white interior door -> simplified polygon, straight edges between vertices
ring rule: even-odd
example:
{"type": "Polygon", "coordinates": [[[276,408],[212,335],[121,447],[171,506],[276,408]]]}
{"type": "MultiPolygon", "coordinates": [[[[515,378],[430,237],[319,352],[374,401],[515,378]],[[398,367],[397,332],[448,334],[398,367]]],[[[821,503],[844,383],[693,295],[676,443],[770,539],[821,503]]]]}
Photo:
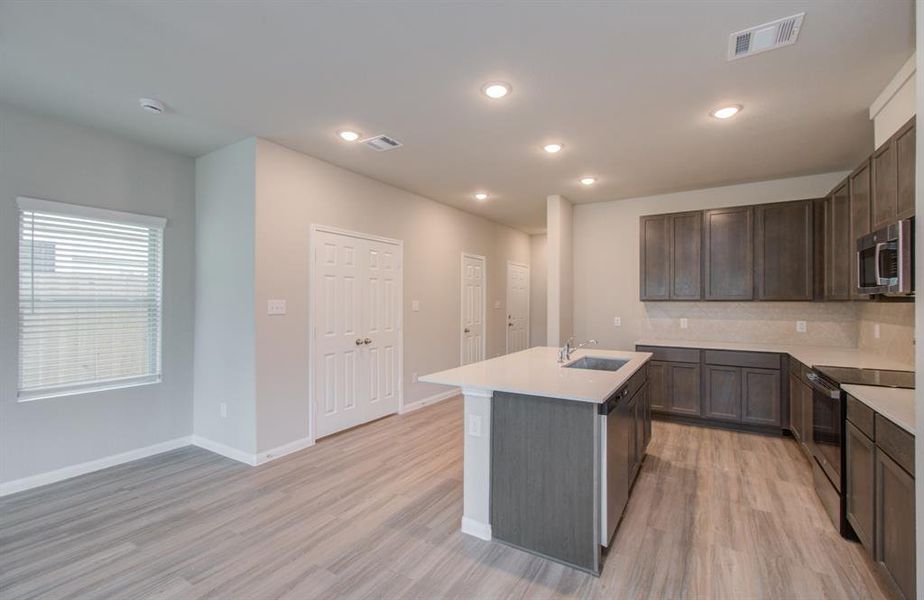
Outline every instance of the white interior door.
{"type": "Polygon", "coordinates": [[[467,364],[484,360],[485,320],[484,310],[485,298],[485,258],[481,256],[462,254],[462,316],[461,320],[462,336],[461,365],[467,364]]]}
{"type": "Polygon", "coordinates": [[[506,348],[508,353],[524,350],[529,347],[529,266],[508,261],[507,268],[507,290],[506,294],[507,312],[507,327],[506,348]]]}
{"type": "Polygon", "coordinates": [[[401,284],[401,249],[398,245],[317,229],[314,236],[314,267],[312,281],[314,293],[313,322],[313,393],[315,408],[315,437],[321,437],[397,412],[400,374],[401,284]]]}

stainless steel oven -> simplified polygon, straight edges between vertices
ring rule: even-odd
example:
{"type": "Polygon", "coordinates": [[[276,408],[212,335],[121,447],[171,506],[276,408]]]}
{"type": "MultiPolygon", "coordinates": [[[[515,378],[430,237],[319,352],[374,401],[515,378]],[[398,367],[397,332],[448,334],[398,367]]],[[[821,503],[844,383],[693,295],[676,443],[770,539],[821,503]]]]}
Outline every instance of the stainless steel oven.
{"type": "Polygon", "coordinates": [[[815,371],[809,371],[806,376],[812,387],[813,394],[812,405],[812,429],[811,434],[813,453],[815,459],[836,490],[841,493],[841,479],[844,431],[844,403],[842,391],[838,385],[815,371]]]}
{"type": "Polygon", "coordinates": [[[857,271],[858,291],[862,294],[878,294],[892,296],[905,296],[914,294],[913,269],[914,252],[913,229],[913,219],[905,219],[870,234],[860,237],[857,241],[857,271]]]}

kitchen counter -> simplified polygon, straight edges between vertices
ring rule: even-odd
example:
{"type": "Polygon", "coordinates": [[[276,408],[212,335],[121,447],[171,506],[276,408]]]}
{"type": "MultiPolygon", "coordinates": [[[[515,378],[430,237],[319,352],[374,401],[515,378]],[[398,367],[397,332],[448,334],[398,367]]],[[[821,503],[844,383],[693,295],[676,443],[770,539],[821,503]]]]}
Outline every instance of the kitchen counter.
{"type": "Polygon", "coordinates": [[[793,344],[777,344],[726,342],[705,342],[686,340],[642,339],[635,342],[637,345],[726,350],[731,350],[788,354],[803,364],[809,366],[834,366],[858,368],[904,370],[914,370],[914,366],[892,359],[861,350],[793,344]]]}
{"type": "Polygon", "coordinates": [[[841,387],[849,394],[854,397],[911,434],[915,436],[915,390],[846,384],[841,387]]]}
{"type": "Polygon", "coordinates": [[[651,357],[651,353],[601,350],[589,348],[574,351],[567,365],[585,356],[620,359],[630,361],[616,372],[563,367],[558,361],[559,348],[555,347],[535,347],[529,349],[488,360],[419,377],[420,382],[457,386],[467,389],[496,391],[594,403],[599,404],[604,402],[640,368],[651,357]]]}

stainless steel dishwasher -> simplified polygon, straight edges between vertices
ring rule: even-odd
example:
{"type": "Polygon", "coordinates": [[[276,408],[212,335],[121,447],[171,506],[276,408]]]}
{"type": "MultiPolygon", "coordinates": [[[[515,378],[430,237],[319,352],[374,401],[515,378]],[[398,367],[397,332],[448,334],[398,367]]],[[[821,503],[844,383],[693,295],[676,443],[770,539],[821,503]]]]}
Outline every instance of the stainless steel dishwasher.
{"type": "Polygon", "coordinates": [[[628,444],[631,436],[632,418],[629,409],[629,385],[621,388],[600,407],[601,431],[601,472],[601,540],[603,545],[608,547],[628,502],[630,482],[629,448],[628,444]]]}

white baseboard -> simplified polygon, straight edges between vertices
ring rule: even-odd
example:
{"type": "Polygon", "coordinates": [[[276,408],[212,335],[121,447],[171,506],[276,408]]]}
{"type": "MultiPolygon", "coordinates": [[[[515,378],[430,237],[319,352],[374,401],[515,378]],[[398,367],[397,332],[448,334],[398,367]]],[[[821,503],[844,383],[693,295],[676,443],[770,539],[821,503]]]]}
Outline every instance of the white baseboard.
{"type": "Polygon", "coordinates": [[[191,436],[184,436],[149,446],[94,460],[15,480],[7,482],[0,483],[0,497],[57,482],[74,477],[147,457],[190,445],[191,441],[191,436]]]}
{"type": "Polygon", "coordinates": [[[306,437],[258,454],[255,457],[255,464],[258,465],[271,461],[312,446],[315,444],[313,439],[306,437]]]}
{"type": "Polygon", "coordinates": [[[256,466],[256,455],[249,453],[243,451],[198,435],[192,435],[191,444],[215,453],[251,466],[256,466]]]}
{"type": "Polygon", "coordinates": [[[454,388],[447,391],[438,393],[415,402],[405,405],[399,410],[399,414],[405,414],[435,403],[457,396],[461,394],[461,388],[454,388]]]}
{"type": "Polygon", "coordinates": [[[461,532],[487,541],[492,540],[492,529],[490,523],[485,523],[463,516],[461,522],[461,532]]]}

